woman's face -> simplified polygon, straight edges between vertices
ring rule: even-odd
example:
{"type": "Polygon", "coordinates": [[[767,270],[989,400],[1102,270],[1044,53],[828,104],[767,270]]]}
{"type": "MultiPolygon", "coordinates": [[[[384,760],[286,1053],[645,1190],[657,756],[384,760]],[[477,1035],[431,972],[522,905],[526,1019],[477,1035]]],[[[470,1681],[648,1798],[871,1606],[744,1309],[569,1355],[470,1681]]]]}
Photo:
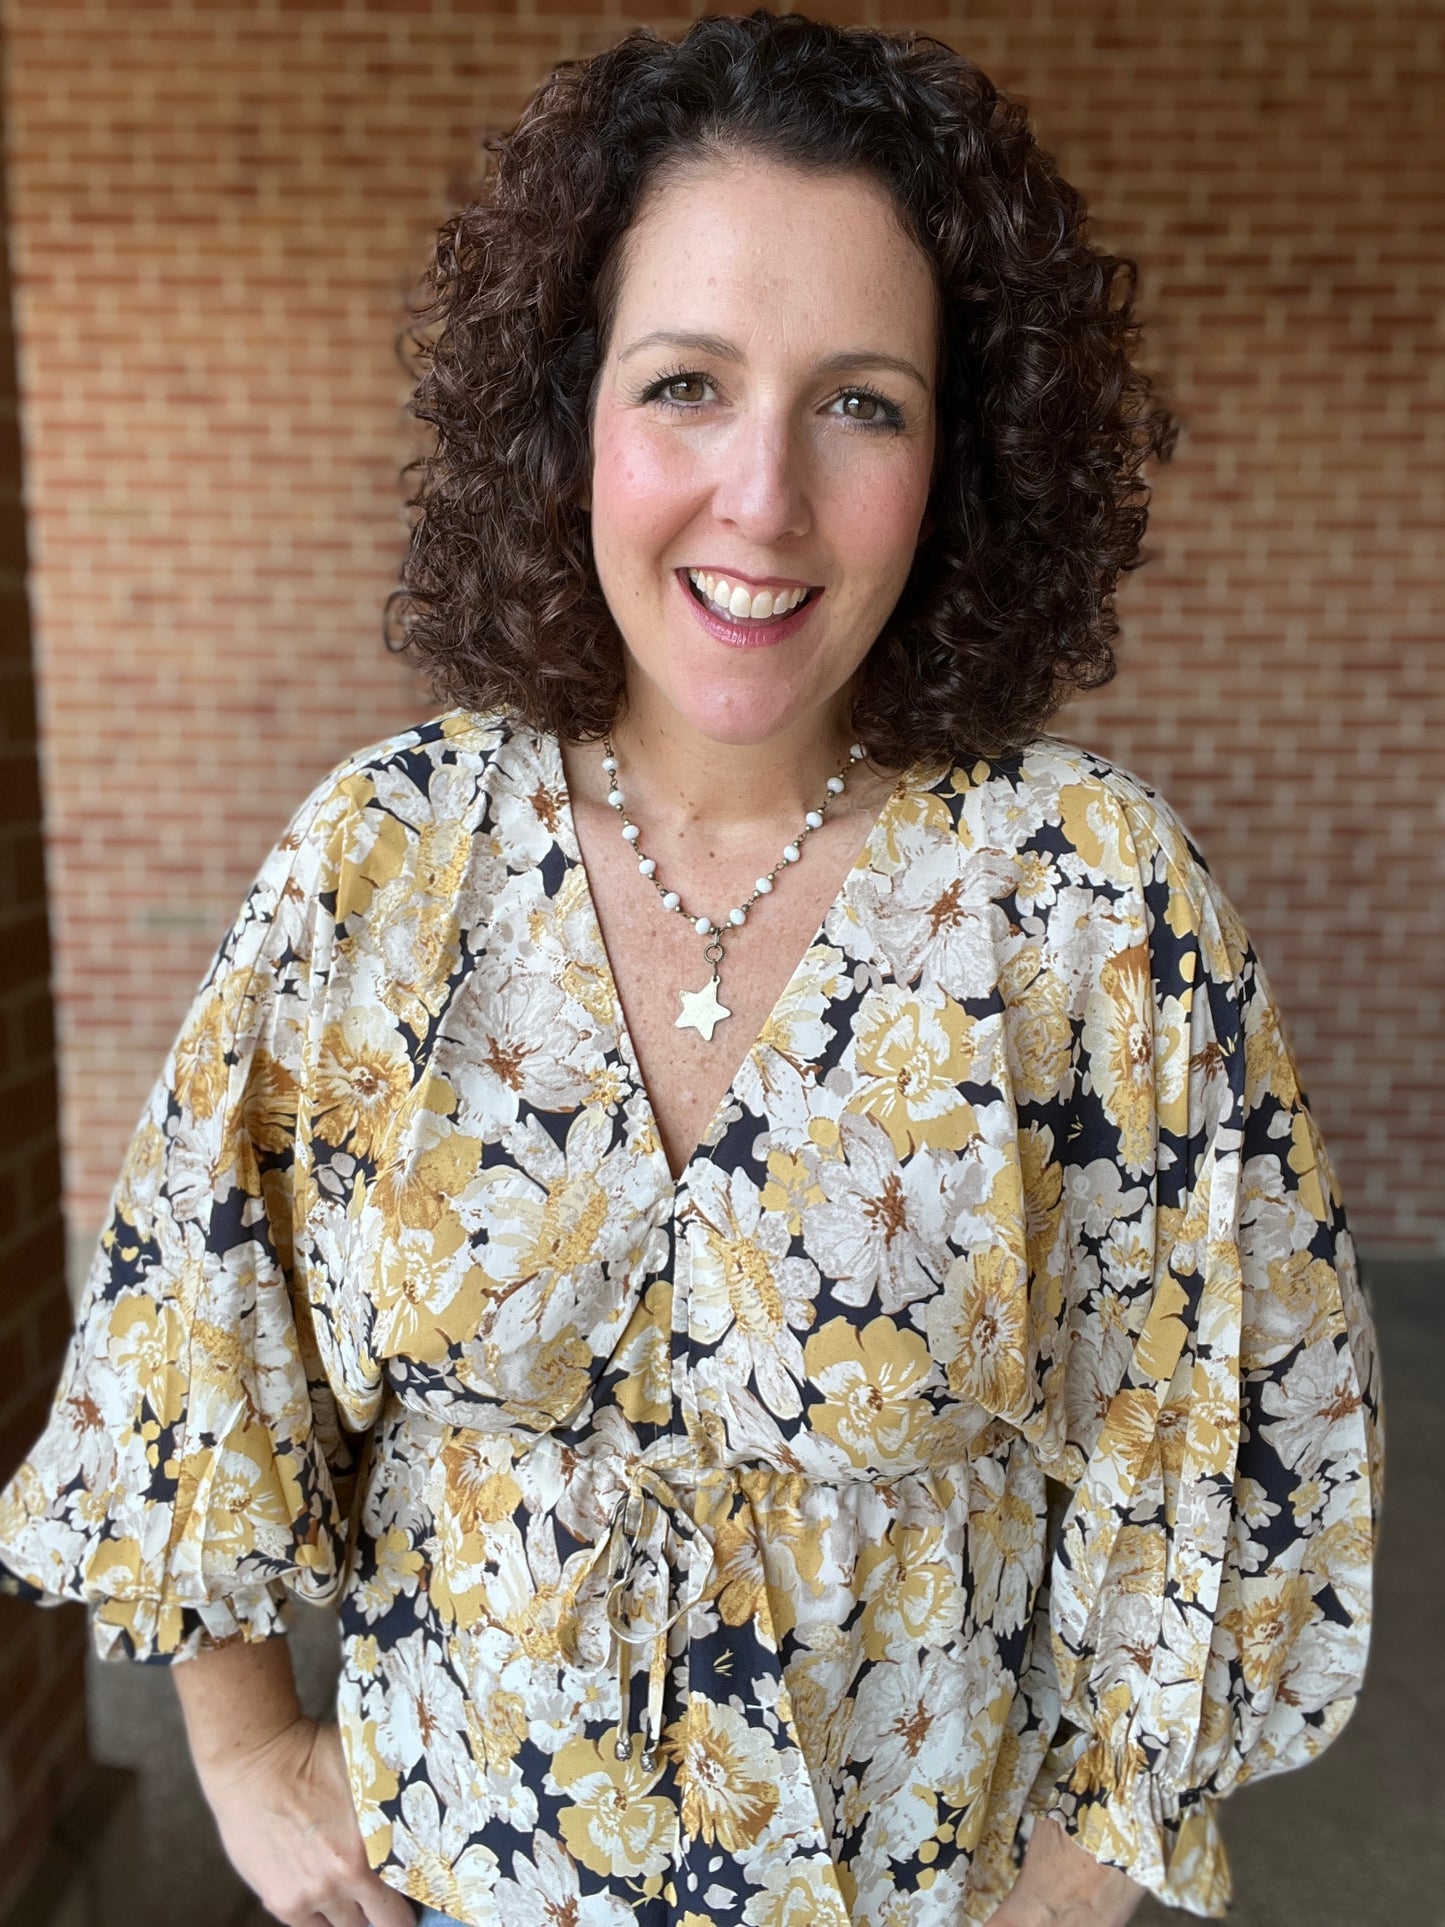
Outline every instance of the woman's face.
{"type": "Polygon", "coordinates": [[[656,716],[656,698],[708,740],[762,745],[796,726],[836,727],[837,698],[866,654],[905,586],[920,535],[934,465],[937,302],[929,260],[899,224],[885,193],[864,176],[810,174],[765,160],[742,159],[690,170],[657,189],[627,236],[617,307],[595,401],[590,502],[593,551],[602,589],[628,649],[628,690],[656,716]]]}

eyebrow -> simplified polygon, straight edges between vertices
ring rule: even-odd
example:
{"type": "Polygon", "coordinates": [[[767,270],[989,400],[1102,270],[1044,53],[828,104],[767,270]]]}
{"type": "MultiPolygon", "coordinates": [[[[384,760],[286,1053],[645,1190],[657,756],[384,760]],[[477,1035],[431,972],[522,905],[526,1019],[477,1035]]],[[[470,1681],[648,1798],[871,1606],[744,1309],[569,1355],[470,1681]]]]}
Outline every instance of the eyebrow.
{"type": "MultiPolygon", "coordinates": [[[[625,360],[643,350],[662,345],[694,350],[726,361],[739,362],[745,358],[742,349],[725,338],[705,332],[658,330],[633,341],[622,352],[620,359],[625,360]]],[[[839,373],[862,367],[885,369],[912,379],[927,393],[930,385],[917,366],[905,358],[871,348],[843,350],[828,356],[816,365],[822,373],[839,373]]]]}

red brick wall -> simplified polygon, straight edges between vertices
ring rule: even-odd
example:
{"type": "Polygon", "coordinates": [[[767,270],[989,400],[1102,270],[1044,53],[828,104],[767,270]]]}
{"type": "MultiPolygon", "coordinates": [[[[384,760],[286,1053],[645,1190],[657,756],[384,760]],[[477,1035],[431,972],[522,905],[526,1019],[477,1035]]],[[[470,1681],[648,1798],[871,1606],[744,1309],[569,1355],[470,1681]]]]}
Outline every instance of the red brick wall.
{"type": "MultiPolygon", "coordinates": [[[[208,950],[283,815],[332,758],[417,714],[415,685],[377,646],[379,611],[399,554],[403,384],[390,350],[402,291],[471,162],[478,123],[508,120],[551,60],[603,44],[637,16],[541,0],[494,6],[439,0],[9,0],[15,202],[59,954],[69,1212],[92,1230],[139,1103],[208,950]]],[[[984,0],[930,21],[891,0],[873,0],[881,24],[930,26],[1030,100],[1041,135],[1090,197],[1102,239],[1140,258],[1153,356],[1186,422],[1179,458],[1158,485],[1150,567],[1125,587],[1125,674],[1061,724],[1160,784],[1194,827],[1262,947],[1364,1244],[1445,1250],[1445,1209],[1426,1111],[1445,1074],[1437,969],[1444,914],[1437,788],[1426,779],[1426,740],[1445,741],[1445,690],[1427,675],[1442,477],[1440,15],[1433,7],[1306,0],[1284,9],[1232,0],[984,0]]]]}
{"type": "MultiPolygon", "coordinates": [[[[26,557],[8,268],[3,231],[4,186],[0,179],[0,1279],[0,1359],[0,1484],[8,1478],[43,1421],[70,1322],[60,1207],[57,1105],[30,633],[25,584],[26,557]]],[[[84,1693],[85,1620],[78,1607],[45,1614],[15,1600],[0,1598],[0,1917],[44,1852],[52,1826],[88,1773],[84,1693]]]]}

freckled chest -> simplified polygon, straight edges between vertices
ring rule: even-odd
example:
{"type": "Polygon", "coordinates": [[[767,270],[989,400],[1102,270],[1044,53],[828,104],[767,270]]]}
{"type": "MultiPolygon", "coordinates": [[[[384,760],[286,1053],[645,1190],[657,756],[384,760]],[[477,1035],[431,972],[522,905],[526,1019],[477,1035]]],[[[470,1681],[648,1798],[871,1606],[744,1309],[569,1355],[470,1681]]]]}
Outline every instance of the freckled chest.
{"type": "MultiPolygon", "coordinates": [[[[773,892],[754,905],[743,928],[728,932],[717,995],[730,1014],[706,1041],[696,1030],[677,1028],[681,990],[700,991],[712,975],[702,940],[685,916],[664,911],[654,885],[639,874],[634,850],[618,836],[614,811],[600,804],[574,800],[574,820],[590,889],[634,1050],[674,1176],[685,1166],[832,906],[869,833],[879,799],[869,795],[866,803],[830,819],[808,839],[804,859],[781,874],[773,892]]],[[[658,848],[659,873],[689,908],[718,918],[751,893],[753,877],[767,865],[760,851],[675,853],[668,860],[658,848]]]]}

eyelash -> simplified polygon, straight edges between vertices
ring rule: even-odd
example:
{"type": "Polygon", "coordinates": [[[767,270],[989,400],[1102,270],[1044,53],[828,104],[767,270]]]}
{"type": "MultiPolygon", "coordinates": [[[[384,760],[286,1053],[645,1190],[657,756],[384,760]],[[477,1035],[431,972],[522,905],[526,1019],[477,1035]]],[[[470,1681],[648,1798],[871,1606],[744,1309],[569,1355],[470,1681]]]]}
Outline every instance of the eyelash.
{"type": "MultiPolygon", "coordinates": [[[[906,426],[901,410],[884,396],[866,386],[851,385],[839,393],[835,400],[854,395],[865,397],[879,406],[883,419],[867,422],[842,416],[848,428],[866,433],[899,432],[906,426]]],[[[675,383],[683,381],[708,382],[709,378],[699,370],[679,368],[662,375],[643,389],[635,399],[645,403],[657,402],[677,412],[693,412],[702,404],[679,402],[667,397],[664,391],[675,383]]]]}

